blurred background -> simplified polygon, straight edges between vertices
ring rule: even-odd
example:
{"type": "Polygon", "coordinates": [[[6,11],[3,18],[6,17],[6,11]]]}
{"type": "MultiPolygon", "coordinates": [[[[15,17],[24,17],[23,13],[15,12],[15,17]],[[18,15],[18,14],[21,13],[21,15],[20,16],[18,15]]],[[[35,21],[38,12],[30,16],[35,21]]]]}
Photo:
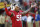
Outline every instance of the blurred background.
{"type": "Polygon", "coordinates": [[[37,4],[37,6],[32,8],[31,11],[26,14],[27,15],[22,16],[22,27],[40,27],[40,0],[5,0],[0,0],[0,27],[12,27],[12,22],[9,16],[7,15],[6,14],[4,4],[5,1],[7,2],[7,6],[8,10],[11,10],[14,9],[14,4],[18,4],[19,8],[20,6],[20,11],[23,11],[21,12],[25,11],[31,7],[31,5],[37,4]],[[10,8],[11,6],[11,9],[10,8]],[[29,17],[30,16],[32,17],[29,17]]]}

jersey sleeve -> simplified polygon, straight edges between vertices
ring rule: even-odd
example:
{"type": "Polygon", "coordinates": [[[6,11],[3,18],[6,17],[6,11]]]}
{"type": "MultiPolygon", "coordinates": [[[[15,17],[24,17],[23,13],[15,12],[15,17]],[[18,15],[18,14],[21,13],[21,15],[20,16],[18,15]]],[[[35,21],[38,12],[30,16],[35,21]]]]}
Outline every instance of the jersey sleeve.
{"type": "Polygon", "coordinates": [[[10,10],[9,12],[7,8],[5,8],[6,13],[9,17],[10,16],[14,13],[11,13],[10,10]]]}

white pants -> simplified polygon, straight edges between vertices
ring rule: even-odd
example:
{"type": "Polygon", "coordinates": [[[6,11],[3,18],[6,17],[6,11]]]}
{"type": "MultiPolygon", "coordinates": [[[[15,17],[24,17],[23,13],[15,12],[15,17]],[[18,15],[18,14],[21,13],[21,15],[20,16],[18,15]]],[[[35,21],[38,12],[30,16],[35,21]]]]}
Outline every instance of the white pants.
{"type": "Polygon", "coordinates": [[[33,27],[33,23],[31,22],[27,22],[28,27],[33,27]]]}

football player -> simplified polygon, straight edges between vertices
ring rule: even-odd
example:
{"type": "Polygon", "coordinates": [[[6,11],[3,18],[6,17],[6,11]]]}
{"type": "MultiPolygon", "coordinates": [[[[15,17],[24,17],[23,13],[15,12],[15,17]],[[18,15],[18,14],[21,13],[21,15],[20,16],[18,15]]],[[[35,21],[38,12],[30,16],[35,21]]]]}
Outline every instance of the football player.
{"type": "Polygon", "coordinates": [[[19,12],[19,6],[17,5],[15,5],[15,10],[11,11],[13,10],[8,11],[7,7],[7,3],[5,6],[4,4],[5,10],[7,15],[10,16],[10,17],[12,21],[12,27],[22,27],[22,23],[21,18],[24,13],[26,14],[26,13],[30,11],[32,7],[36,7],[32,5],[29,9],[23,12],[19,12]]]}

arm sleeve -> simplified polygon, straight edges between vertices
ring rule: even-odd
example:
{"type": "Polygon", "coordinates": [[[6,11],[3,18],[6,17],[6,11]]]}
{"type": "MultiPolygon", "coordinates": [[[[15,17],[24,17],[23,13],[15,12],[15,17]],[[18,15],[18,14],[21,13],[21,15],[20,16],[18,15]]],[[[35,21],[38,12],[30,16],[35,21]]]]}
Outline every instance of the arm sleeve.
{"type": "Polygon", "coordinates": [[[9,16],[11,16],[11,12],[7,10],[9,9],[5,8],[6,14],[9,16]]]}
{"type": "Polygon", "coordinates": [[[29,9],[21,13],[21,14],[25,14],[27,13],[31,10],[31,6],[29,9]]]}
{"type": "Polygon", "coordinates": [[[31,10],[29,9],[21,13],[22,15],[27,13],[31,10]]]}

